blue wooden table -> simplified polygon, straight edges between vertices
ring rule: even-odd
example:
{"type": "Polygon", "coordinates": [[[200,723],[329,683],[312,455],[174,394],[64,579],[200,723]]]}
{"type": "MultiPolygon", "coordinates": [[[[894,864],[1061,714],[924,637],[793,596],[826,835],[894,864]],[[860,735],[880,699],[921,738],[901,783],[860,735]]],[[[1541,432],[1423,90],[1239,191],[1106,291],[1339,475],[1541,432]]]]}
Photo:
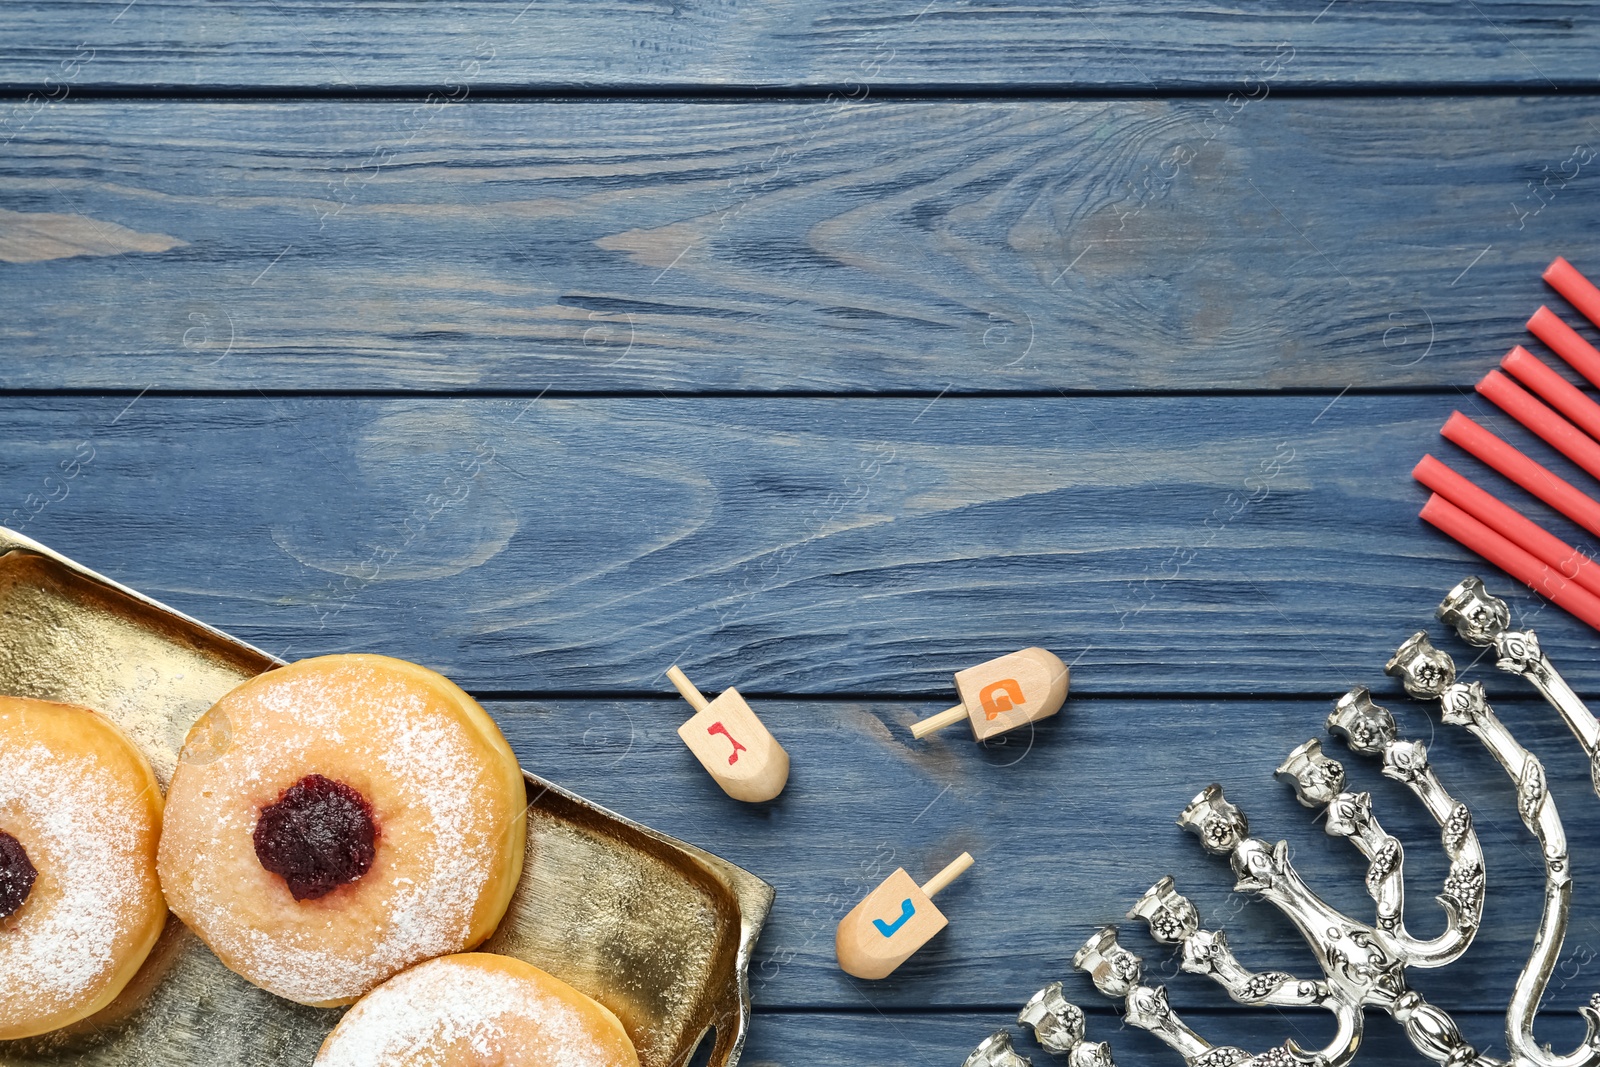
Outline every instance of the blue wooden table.
{"type": "MultiPolygon", "coordinates": [[[[1415,979],[1480,1048],[1503,1051],[1503,1005],[1531,943],[1542,876],[1504,776],[1480,747],[1402,696],[1381,665],[1459,577],[1478,570],[1504,595],[1512,583],[1420,524],[1412,465],[1453,408],[1478,415],[1555,468],[1570,469],[1471,395],[1541,301],[1540,269],[1557,253],[1600,271],[1600,15],[1587,3],[1393,0],[1233,4],[965,0],[681,0],[353,0],[55,0],[0,8],[0,522],[281,656],[380,651],[438,667],[487,703],[528,766],[630,816],[712,849],[772,881],[780,895],[755,965],[750,1065],[956,1064],[1043,983],[1060,977],[1123,1065],[1178,1062],[1069,968],[1074,948],[1169,871],[1253,967],[1315,972],[1287,921],[1243,897],[1172,819],[1215,779],[1335,902],[1367,915],[1359,856],[1316,826],[1270,773],[1351,684],[1370,683],[1476,814],[1490,872],[1486,926],[1462,963],[1415,979]],[[795,758],[790,787],[775,804],[743,807],[718,793],[673,734],[686,712],[661,675],[675,661],[706,691],[739,685],[795,758]],[[953,671],[1031,644],[1073,662],[1073,695],[1062,717],[985,749],[953,731],[918,744],[907,724],[953,703],[953,671]],[[923,877],[965,848],[979,865],[939,899],[952,925],[888,981],[851,981],[832,962],[836,921],[894,866],[923,877]]],[[[1600,975],[1600,846],[1582,753],[1526,688],[1478,663],[1504,718],[1545,759],[1572,838],[1579,894],[1540,1035],[1569,1048],[1600,975]]],[[[1206,1037],[1255,1049],[1331,1036],[1326,1016],[1240,1010],[1130,927],[1127,938],[1206,1037]]],[[[1351,776],[1410,847],[1412,930],[1439,930],[1437,832],[1397,785],[1350,757],[1351,776]]],[[[1512,599],[1581,692],[1600,696],[1595,634],[1522,592],[1512,599]]],[[[1423,1063],[1391,1023],[1372,1020],[1366,1063],[1423,1063]]],[[[1577,543],[1593,541],[1462,458],[1461,465],[1577,543]]]]}

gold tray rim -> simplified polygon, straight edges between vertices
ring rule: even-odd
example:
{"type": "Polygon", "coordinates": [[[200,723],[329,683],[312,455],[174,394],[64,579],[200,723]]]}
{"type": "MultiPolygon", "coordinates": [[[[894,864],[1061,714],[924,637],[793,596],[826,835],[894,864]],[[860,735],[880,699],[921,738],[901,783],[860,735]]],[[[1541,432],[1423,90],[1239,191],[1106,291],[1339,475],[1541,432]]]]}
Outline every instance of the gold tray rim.
{"type": "MultiPolygon", "coordinates": [[[[523,769],[526,783],[616,823],[696,862],[708,876],[726,886],[739,907],[740,935],[732,972],[724,976],[720,988],[712,989],[717,1038],[707,1067],[735,1067],[742,1052],[752,1015],[748,974],[757,940],[764,927],[776,894],[775,887],[743,868],[708,851],[665,834],[593,802],[572,791],[523,769]]],[[[694,1056],[692,1048],[684,1062],[694,1056]]]]}
{"type": "MultiPolygon", "coordinates": [[[[694,862],[708,877],[726,887],[738,907],[740,926],[739,939],[731,973],[710,990],[716,1036],[708,1067],[735,1067],[742,1053],[752,1016],[748,971],[760,935],[770,915],[777,891],[771,884],[730,861],[600,805],[560,785],[522,768],[526,785],[539,788],[540,796],[549,794],[655,842],[657,846],[680,853],[694,862]]],[[[288,661],[88,567],[38,541],[8,527],[0,526],[0,557],[19,550],[43,557],[84,579],[114,591],[279,667],[288,661]]],[[[530,807],[539,801],[531,798],[530,807]]]]}

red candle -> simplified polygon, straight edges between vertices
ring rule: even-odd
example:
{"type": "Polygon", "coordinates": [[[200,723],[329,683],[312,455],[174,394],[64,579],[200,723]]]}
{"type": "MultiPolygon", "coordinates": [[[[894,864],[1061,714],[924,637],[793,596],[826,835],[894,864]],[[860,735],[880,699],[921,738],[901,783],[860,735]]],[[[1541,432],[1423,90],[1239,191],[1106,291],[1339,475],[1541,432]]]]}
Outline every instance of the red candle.
{"type": "Polygon", "coordinates": [[[1600,439],[1600,406],[1532,354],[1520,346],[1516,346],[1501,360],[1501,366],[1546,402],[1563,414],[1592,438],[1600,439]]]}
{"type": "Polygon", "coordinates": [[[1499,371],[1492,371],[1476,385],[1479,392],[1596,478],[1600,478],[1600,445],[1582,433],[1554,411],[1523,390],[1499,371]]]}
{"type": "Polygon", "coordinates": [[[1600,351],[1584,339],[1569,325],[1546,307],[1542,306],[1526,324],[1528,329],[1582,376],[1592,384],[1600,386],[1600,351]]]}
{"type": "Polygon", "coordinates": [[[1511,542],[1518,545],[1563,576],[1576,581],[1590,592],[1600,596],[1600,566],[1593,563],[1575,548],[1550,533],[1431,455],[1426,455],[1413,470],[1414,478],[1511,542]]]}
{"type": "Polygon", "coordinates": [[[1600,291],[1580,272],[1562,257],[1557,257],[1543,274],[1543,278],[1595,325],[1600,325],[1600,291]]]}
{"type": "Polygon", "coordinates": [[[1435,493],[1420,512],[1422,518],[1458,542],[1593,628],[1600,631],[1600,599],[1578,585],[1565,579],[1556,571],[1435,493]]]}
{"type": "Polygon", "coordinates": [[[1600,537],[1600,504],[1549,470],[1528,457],[1460,412],[1453,412],[1441,431],[1442,435],[1595,535],[1600,537]]]}

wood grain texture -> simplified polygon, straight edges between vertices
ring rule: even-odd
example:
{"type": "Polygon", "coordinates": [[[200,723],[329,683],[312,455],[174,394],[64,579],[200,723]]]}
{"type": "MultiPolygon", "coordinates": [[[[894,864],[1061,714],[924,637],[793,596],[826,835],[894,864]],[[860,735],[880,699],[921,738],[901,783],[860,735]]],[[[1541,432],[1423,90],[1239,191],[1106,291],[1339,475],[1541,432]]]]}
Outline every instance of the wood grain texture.
{"type": "MultiPolygon", "coordinates": [[[[1375,815],[1406,847],[1408,927],[1426,936],[1443,929],[1443,912],[1434,899],[1447,871],[1437,828],[1410,794],[1328,736],[1323,725],[1333,700],[1169,701],[1079,699],[1037,729],[982,747],[966,741],[914,742],[906,729],[920,706],[902,701],[798,701],[770,698],[755,705],[794,758],[790,787],[771,805],[740,805],[707,781],[674,734],[680,710],[668,699],[492,701],[488,705],[526,766],[608,807],[722,855],[772,882],[778,895],[750,973],[757,1011],[946,1011],[981,1005],[1018,1010],[1035,989],[1061,978],[1076,1004],[1108,1012],[1116,1007],[1070,967],[1071,954],[1099,927],[1113,923],[1181,1010],[1239,1010],[1208,979],[1178,973],[1174,958],[1124,913],[1147,887],[1171,873],[1211,929],[1221,926],[1246,965],[1313,977],[1317,968],[1294,928],[1269,906],[1235,893],[1227,861],[1208,856],[1174,821],[1196,792],[1219,781],[1262,838],[1291,841],[1294,864],[1313,888],[1339,907],[1371,922],[1374,906],[1363,890],[1366,863],[1347,841],[1331,838],[1271,773],[1294,745],[1321,736],[1356,790],[1372,791],[1375,815]],[[866,983],[844,976],[834,961],[834,931],[839,920],[898,866],[923,881],[965,849],[977,862],[936,900],[949,925],[887,979],[866,983]]],[[[1451,1012],[1501,1012],[1532,942],[1544,880],[1536,846],[1518,818],[1512,783],[1478,742],[1415,702],[1380,691],[1405,735],[1423,741],[1445,787],[1471,809],[1484,850],[1488,884],[1485,925],[1461,962],[1442,970],[1409,974],[1416,988],[1451,1012]]],[[[1575,1011],[1600,984],[1600,836],[1585,755],[1552,711],[1485,665],[1476,672],[1517,737],[1544,760],[1569,838],[1576,889],[1568,938],[1547,1001],[1550,1011],[1575,1011]]],[[[1261,1048],[1286,1036],[1270,1012],[1259,1014],[1251,1045],[1261,1048]]],[[[1331,1035],[1330,1017],[1312,1014],[1307,1031],[1331,1035]]],[[[1098,1023],[1100,1036],[1119,1041],[1109,1020],[1098,1023]]]]}
{"type": "MultiPolygon", "coordinates": [[[[1474,571],[1508,597],[1515,587],[1415,517],[1425,495],[1407,472],[1437,437],[1452,400],[1434,397],[715,400],[430,400],[147,398],[10,398],[0,418],[0,519],[105,573],[273,652],[381,651],[419,659],[477,690],[533,692],[670,691],[661,673],[675,661],[706,691],[917,694],[929,715],[954,703],[954,672],[1029,645],[1054,650],[1073,667],[1073,693],[1336,694],[1375,677],[1400,640],[1427,623],[1444,592],[1474,571]]],[[[1524,593],[1510,598],[1576,687],[1600,693],[1593,632],[1524,593]]],[[[1484,418],[1562,472],[1571,470],[1525,433],[1484,418]]],[[[1572,541],[1593,544],[1533,501],[1527,509],[1572,541]]],[[[1483,480],[1520,504],[1527,499],[1489,473],[1483,480]]]]}
{"type": "Polygon", "coordinates": [[[1492,82],[1539,87],[1596,84],[1590,57],[1600,45],[1600,20],[1578,0],[1515,3],[1501,0],[1449,5],[1361,0],[1252,4],[1181,4],[919,0],[886,6],[864,0],[692,1],[668,5],[625,0],[534,4],[526,0],[468,0],[426,5],[370,0],[332,7],[303,0],[230,0],[202,5],[173,0],[67,0],[50,4],[8,4],[0,9],[0,67],[12,86],[311,86],[327,88],[433,85],[460,87],[823,86],[846,92],[928,84],[997,87],[1032,85],[1109,88],[1254,87],[1267,58],[1287,57],[1279,78],[1297,85],[1430,85],[1492,82]]]}
{"type": "MultiPolygon", "coordinates": [[[[1400,695],[1380,665],[1461,575],[1479,571],[1503,595],[1512,583],[1418,523],[1409,465],[1432,449],[1589,551],[1593,541],[1441,444],[1436,428],[1506,348],[1547,293],[1537,274],[1559,252],[1583,267],[1600,231],[1600,135],[1589,97],[1507,98],[1504,89],[1592,88],[1600,22],[1583,3],[1347,1],[1261,5],[917,3],[898,10],[854,0],[584,4],[65,0],[0,7],[0,351],[0,519],[123,581],[284,656],[367,649],[427,662],[483,696],[527,766],[610,807],[729,857],[777,885],[778,900],[751,974],[757,1010],[745,1067],[956,1064],[1043,983],[1061,977],[1123,1064],[1176,1062],[1069,968],[1072,951],[1099,925],[1114,921],[1206,1037],[1251,1048],[1329,1036],[1325,1016],[1244,1011],[1174,964],[1122,913],[1169,871],[1250,964],[1310,974],[1309,956],[1286,921],[1231,893],[1229,872],[1172,823],[1192,794],[1214,779],[1336,904],[1370,915],[1354,850],[1325,836],[1270,772],[1351,683],[1370,683],[1474,812],[1489,868],[1488,925],[1456,968],[1413,977],[1482,1050],[1502,1052],[1503,1007],[1532,937],[1538,866],[1503,773],[1475,742],[1400,695]],[[794,759],[789,786],[773,803],[743,806],[720,793],[675,734],[688,714],[660,674],[676,660],[709,692],[737,685],[794,759]],[[895,865],[923,878],[964,848],[979,862],[938,900],[952,924],[886,982],[852,982],[833,964],[833,925],[895,865]],[[954,671],[1035,643],[1073,663],[1073,694],[1061,715],[981,747],[957,731],[916,743],[908,724],[954,702],[954,671]],[[810,100],[600,100],[584,92],[675,90],[810,91],[810,100]],[[416,100],[194,100],[196,88],[312,95],[409,86],[416,100]],[[1495,96],[1308,98],[1281,90],[1489,86],[1495,96]],[[1203,90],[1212,98],[1054,101],[1013,97],[1048,93],[1203,90]],[[453,400],[356,398],[360,390],[516,394],[453,400]],[[1321,394],[1061,397],[1060,392],[1321,394]],[[943,87],[992,97],[890,102],[943,87]],[[569,90],[570,99],[494,102],[492,95],[569,90]],[[125,88],[158,100],[80,102],[125,88]]],[[[1523,683],[1476,663],[1503,717],[1545,762],[1566,821],[1579,893],[1538,1036],[1564,1048],[1580,1036],[1574,1009],[1600,986],[1600,848],[1583,754],[1523,683]]],[[[1330,743],[1407,851],[1413,930],[1437,931],[1438,837],[1409,795],[1330,743]]],[[[1522,593],[1512,601],[1580,690],[1600,695],[1594,633],[1522,593]]],[[[1374,1016],[1361,1055],[1369,1067],[1419,1062],[1396,1026],[1374,1016]]],[[[1487,418],[1506,437],[1570,476],[1530,435],[1487,418]]]]}
{"type": "Polygon", "coordinates": [[[1538,274],[1558,251],[1583,267],[1600,231],[1600,132],[1585,98],[1279,100],[1232,109],[1209,101],[708,104],[704,102],[474,103],[440,108],[367,102],[68,104],[45,110],[18,132],[0,163],[0,190],[17,218],[71,214],[178,243],[163,253],[75,256],[8,265],[0,295],[0,387],[40,389],[578,390],[1037,391],[1406,388],[1466,386],[1525,333],[1522,323],[1550,294],[1538,274]]]}
{"type": "MultiPolygon", "coordinates": [[[[1030,1056],[1035,1067],[1045,1067],[1061,1062],[1021,1035],[1014,1012],[980,1011],[904,1014],[866,1009],[845,1013],[758,1013],[741,1067],[905,1067],[909,1065],[959,1065],[977,1042],[997,1029],[1009,1028],[1021,1054],[1030,1056]]],[[[1258,1051],[1287,1036],[1299,1036],[1309,1044],[1331,1033],[1314,1015],[1269,1010],[1258,1013],[1189,1012],[1184,1017],[1211,1039],[1258,1051]]],[[[1178,1062],[1174,1054],[1149,1034],[1120,1024],[1120,1018],[1103,1012],[1089,1017],[1089,1034],[1097,1040],[1110,1040],[1118,1064],[1142,1065],[1178,1062]]],[[[1381,1017],[1371,1019],[1358,1061],[1369,1067],[1414,1067],[1422,1061],[1395,1024],[1381,1017]]],[[[1486,1015],[1457,1015],[1457,1021],[1479,1049],[1503,1056],[1503,1017],[1486,1015]]],[[[1540,1016],[1540,1035],[1549,1034],[1557,1048],[1574,1048],[1583,1035],[1576,1016],[1546,1012],[1540,1016]]]]}

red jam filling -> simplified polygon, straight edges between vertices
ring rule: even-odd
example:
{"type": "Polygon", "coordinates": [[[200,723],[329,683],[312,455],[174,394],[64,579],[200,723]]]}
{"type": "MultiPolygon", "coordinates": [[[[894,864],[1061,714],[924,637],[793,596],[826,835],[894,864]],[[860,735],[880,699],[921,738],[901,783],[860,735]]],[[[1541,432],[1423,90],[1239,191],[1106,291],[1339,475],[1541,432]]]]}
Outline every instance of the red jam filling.
{"type": "Polygon", "coordinates": [[[20,841],[0,830],[0,920],[6,919],[17,912],[26,901],[36,880],[37,873],[20,841]]]}
{"type": "Polygon", "coordinates": [[[275,802],[262,809],[252,837],[257,858],[265,869],[284,878],[296,901],[319,899],[339,887],[358,881],[372,866],[378,833],[370,803],[356,790],[343,783],[313,773],[283,791],[275,802]]]}

